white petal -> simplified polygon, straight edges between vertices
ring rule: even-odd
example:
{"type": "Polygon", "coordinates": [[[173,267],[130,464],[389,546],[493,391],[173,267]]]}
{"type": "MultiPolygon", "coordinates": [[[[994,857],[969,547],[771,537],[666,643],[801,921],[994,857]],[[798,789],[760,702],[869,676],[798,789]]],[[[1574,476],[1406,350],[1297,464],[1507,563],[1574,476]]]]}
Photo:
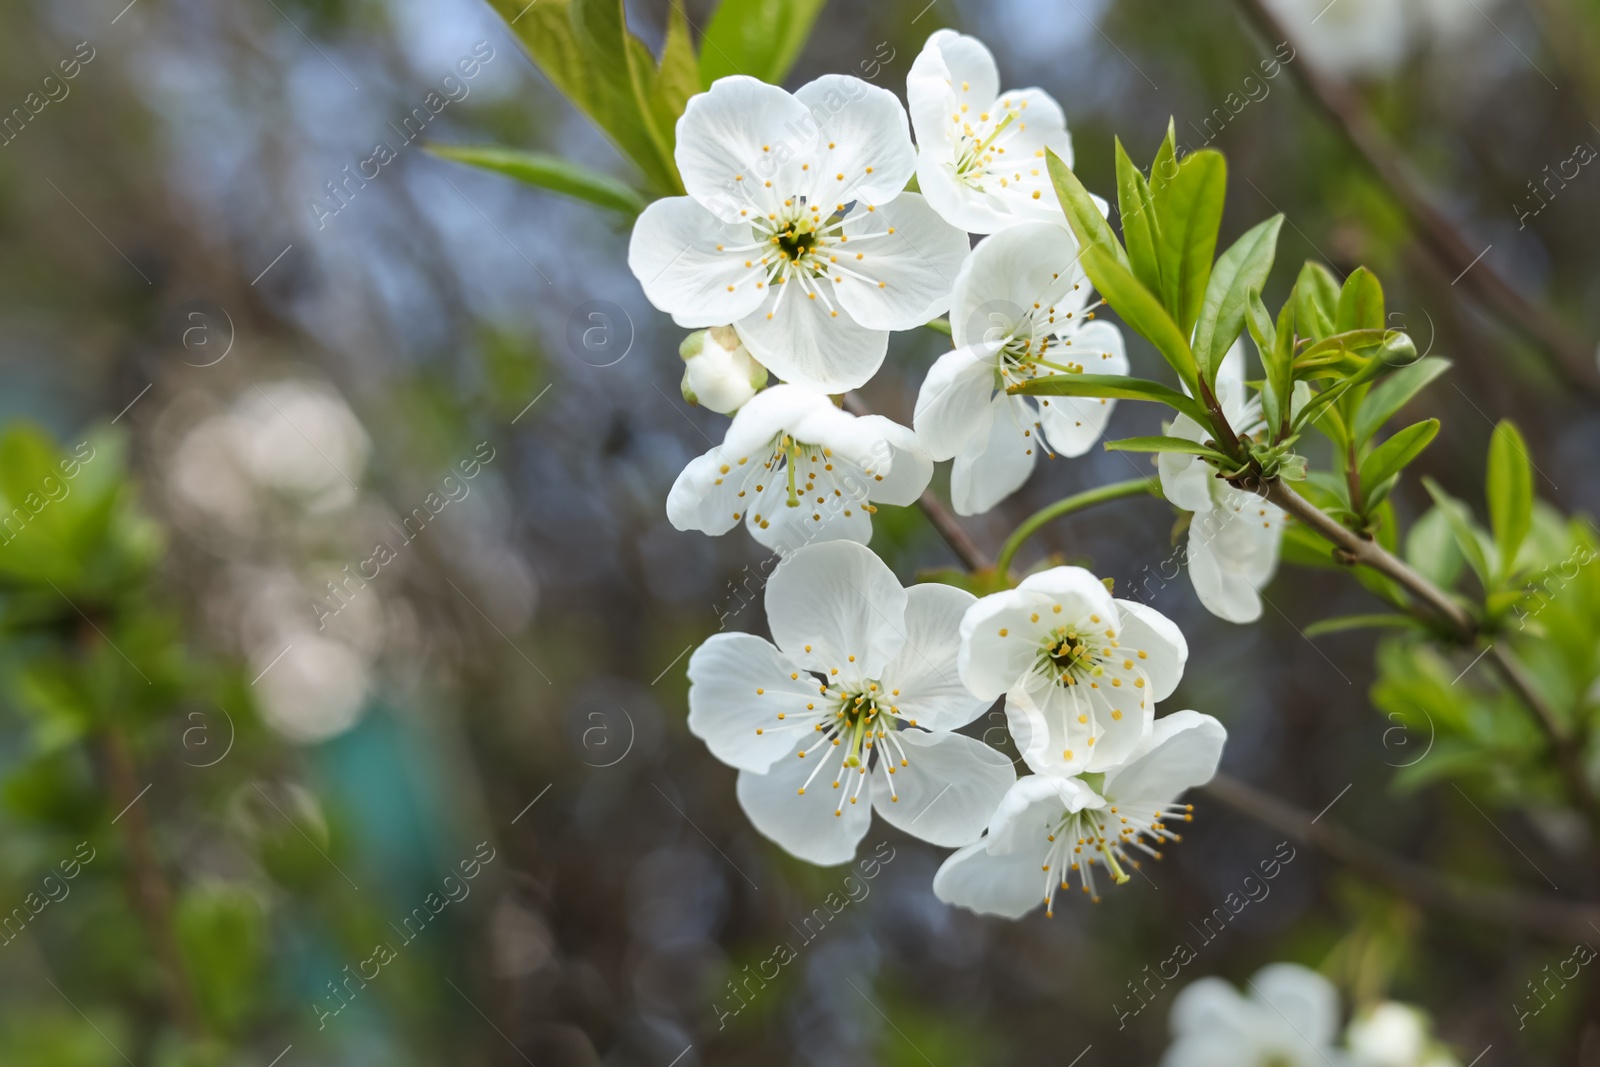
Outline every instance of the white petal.
{"type": "Polygon", "coordinates": [[[711,535],[721,535],[731,529],[745,513],[744,501],[753,497],[745,483],[750,464],[738,469],[726,459],[722,449],[714,449],[691,461],[679,475],[669,493],[666,508],[669,520],[676,529],[698,531],[711,535]],[[748,493],[742,500],[738,495],[742,490],[748,493]]]}
{"type": "Polygon", "coordinates": [[[764,464],[769,457],[765,451],[780,434],[795,432],[798,427],[811,424],[811,420],[820,412],[837,410],[825,392],[804,386],[780,384],[761,391],[738,411],[726,432],[722,448],[723,454],[732,457],[729,462],[742,466],[738,461],[743,458],[757,459],[764,464]]]}
{"type": "Polygon", "coordinates": [[[1337,991],[1329,981],[1316,972],[1299,965],[1279,963],[1266,966],[1251,979],[1250,986],[1253,997],[1264,1002],[1283,1017],[1293,1031],[1307,1042],[1317,1046],[1329,1045],[1337,1033],[1340,1011],[1337,991]]]}
{"type": "Polygon", "coordinates": [[[812,166],[818,173],[811,185],[811,194],[824,203],[857,201],[881,205],[898,197],[916,168],[906,113],[893,93],[852,76],[827,74],[800,88],[795,95],[821,129],[812,166]]]}
{"type": "Polygon", "coordinates": [[[991,509],[1022,486],[1035,467],[1037,448],[1043,444],[1035,435],[1037,428],[1031,425],[1031,408],[1004,394],[997,394],[992,398],[989,432],[980,452],[969,447],[956,456],[951,475],[951,493],[953,509],[960,515],[981,514],[991,509]]]}
{"type": "Polygon", "coordinates": [[[777,716],[806,716],[807,704],[816,702],[818,687],[813,679],[768,642],[750,634],[721,633],[712,636],[693,653],[687,666],[690,681],[688,725],[691,733],[705,741],[712,754],[725,763],[741,769],[761,772],[794,750],[798,722],[777,716]]]}
{"type": "Polygon", "coordinates": [[[669,197],[652,202],[637,219],[629,244],[628,264],[653,306],[672,315],[681,326],[704,327],[735,322],[751,314],[762,304],[766,291],[755,286],[764,277],[759,265],[746,268],[746,253],[719,251],[719,246],[730,248],[751,242],[750,227],[725,224],[690,197],[669,197]]]}
{"type": "Polygon", "coordinates": [[[1049,684],[1028,688],[1018,686],[1009,692],[1005,701],[1008,727],[1025,763],[1039,775],[1071,776],[1085,770],[1095,749],[1087,743],[1096,725],[1089,713],[1089,708],[1079,686],[1062,686],[1049,684]]]}
{"type": "MultiPolygon", "coordinates": [[[[1089,397],[1039,397],[1040,418],[1049,445],[1058,453],[1067,457],[1079,456],[1088,451],[1099,438],[1115,406],[1115,400],[1089,397]]],[[[1083,365],[1086,373],[1127,375],[1129,368],[1121,332],[1107,322],[1089,322],[1072,335],[1072,344],[1060,357],[1083,365]]]]}
{"type": "MultiPolygon", "coordinates": [[[[677,126],[675,158],[688,194],[727,223],[750,217],[740,212],[767,214],[789,196],[809,191],[810,175],[800,167],[815,157],[818,133],[807,107],[782,89],[742,75],[720,78],[708,91],[691,97],[677,126]]],[[[749,242],[749,227],[741,227],[742,243],[749,242]]]]}
{"type": "Polygon", "coordinates": [[[786,557],[804,546],[835,541],[846,541],[865,545],[870,541],[872,533],[870,516],[857,498],[832,497],[824,485],[824,503],[817,503],[816,496],[806,496],[798,507],[788,507],[786,479],[780,478],[771,479],[756,508],[752,509],[747,520],[748,529],[757,542],[786,557]]]}
{"type": "Polygon", "coordinates": [[[975,249],[956,283],[952,297],[950,318],[954,343],[958,346],[1002,338],[1015,330],[1025,314],[1035,311],[1035,303],[1046,313],[1035,316],[1036,327],[1028,332],[1040,336],[1074,321],[1086,303],[1091,289],[1078,263],[1079,249],[1073,234],[1063,227],[1045,223],[1030,223],[1012,227],[984,239],[975,249]],[[1051,307],[1057,322],[1049,322],[1051,307]]]}
{"type": "Polygon", "coordinates": [[[913,421],[916,434],[929,455],[936,460],[949,459],[979,442],[987,441],[992,413],[990,402],[994,389],[999,341],[954,349],[938,358],[930,369],[919,391],[913,421]]]}
{"type": "Polygon", "coordinates": [[[968,103],[971,108],[981,110],[994,101],[999,93],[999,76],[996,62],[991,52],[978,38],[943,28],[930,36],[918,58],[917,64],[936,57],[948,80],[947,90],[960,101],[968,103]]]}
{"type": "Polygon", "coordinates": [[[992,854],[1001,855],[1020,851],[1042,857],[1048,849],[1048,837],[1065,813],[1104,807],[1105,801],[1079,779],[1037,774],[1019,778],[1002,799],[994,814],[984,844],[992,854]]]}
{"type": "Polygon", "coordinates": [[[1047,845],[1032,851],[1021,851],[1000,855],[990,853],[981,841],[964,847],[950,856],[936,872],[933,883],[935,897],[947,904],[965,907],[980,914],[990,914],[1012,919],[1020,918],[1039,906],[1044,900],[1045,873],[1041,870],[1047,855],[1047,845]]]}
{"type": "Polygon", "coordinates": [[[1135,656],[1138,666],[1150,677],[1150,698],[1159,702],[1170,695],[1181,679],[1187,656],[1187,643],[1178,627],[1162,614],[1142,604],[1127,600],[1116,600],[1116,606],[1120,613],[1120,628],[1117,638],[1123,651],[1135,656]],[[1144,652],[1146,657],[1137,657],[1137,652],[1144,652]]]}
{"type": "Polygon", "coordinates": [[[830,246],[831,253],[846,270],[833,273],[825,284],[853,319],[870,329],[903,330],[916,327],[948,310],[952,288],[971,247],[966,233],[945,222],[918,193],[906,193],[870,212],[859,205],[847,218],[842,231],[850,240],[830,246]]]}
{"type": "Polygon", "coordinates": [[[929,730],[954,730],[976,719],[992,702],[974,696],[962,681],[957,662],[961,646],[960,625],[964,614],[978,600],[966,591],[938,583],[923,583],[908,588],[904,625],[906,640],[898,655],[883,671],[882,680],[899,715],[929,730]]]}
{"type": "Polygon", "coordinates": [[[903,645],[907,594],[888,567],[866,547],[852,542],[837,541],[803,547],[785,558],[774,571],[766,591],[766,610],[774,642],[795,660],[825,674],[836,669],[842,681],[877,678],[903,645]]]}
{"type": "Polygon", "coordinates": [[[1214,776],[1227,737],[1225,728],[1213,717],[1184,709],[1155,720],[1148,739],[1124,766],[1109,773],[1104,784],[1105,794],[1115,801],[1147,801],[1152,804],[1164,805],[1174,800],[1185,790],[1205,784],[1214,776]]]}
{"type": "Polygon", "coordinates": [[[1115,617],[1113,598],[1102,581],[1084,567],[1061,566],[1030,575],[1019,584],[1020,589],[1041,593],[1062,606],[1061,618],[1069,622],[1076,622],[1084,618],[1097,615],[1105,621],[1115,617]]]}
{"type": "MultiPolygon", "coordinates": [[[[1016,778],[1010,758],[980,741],[953,733],[929,734],[914,730],[901,730],[894,737],[906,749],[905,762],[891,778],[875,771],[874,805],[881,816],[901,830],[941,847],[957,847],[977,840],[1003,796],[1016,778]]],[[[892,757],[895,747],[881,739],[879,758],[892,757]]]]}
{"type": "Polygon", "coordinates": [[[957,659],[958,670],[965,685],[978,698],[991,702],[1012,688],[1031,673],[1044,635],[1050,624],[1043,620],[1052,603],[1050,597],[1038,592],[1020,588],[986,596],[970,607],[963,616],[960,625],[961,646],[957,659]],[[1041,617],[1039,622],[1030,621],[1037,615],[1041,617]]]}
{"type": "Polygon", "coordinates": [[[1226,503],[1207,512],[1195,514],[1188,533],[1187,552],[1191,579],[1202,604],[1215,615],[1235,623],[1248,623],[1260,618],[1263,604],[1258,591],[1269,583],[1276,569],[1282,533],[1283,517],[1279,509],[1246,493],[1229,490],[1226,503]]]}
{"type": "Polygon", "coordinates": [[[830,393],[841,393],[864,385],[878,370],[887,351],[888,331],[864,328],[838,307],[830,291],[833,283],[821,282],[827,288],[812,298],[798,280],[768,287],[766,300],[749,315],[729,320],[754,358],[786,382],[802,383],[830,393]]]}
{"type": "Polygon", "coordinates": [[[826,867],[850,861],[871,822],[870,782],[856,782],[859,771],[842,768],[830,745],[803,759],[790,755],[779,759],[766,774],[740,771],[736,791],[740,806],[758,831],[800,859],[826,867]],[[801,795],[800,789],[815,770],[818,757],[829,761],[801,795]],[[854,805],[849,799],[859,784],[860,792],[854,805]]]}
{"type": "MultiPolygon", "coordinates": [[[[1180,453],[1160,453],[1156,459],[1163,495],[1175,506],[1198,514],[1209,510],[1213,507],[1212,487],[1216,471],[1197,456],[1180,453]]],[[[1200,442],[1210,439],[1213,435],[1209,429],[1202,427],[1187,415],[1178,415],[1167,429],[1167,435],[1200,442]]]]}
{"type": "Polygon", "coordinates": [[[865,477],[862,483],[870,500],[898,506],[907,506],[917,501],[931,480],[933,463],[913,431],[882,416],[868,415],[854,420],[869,444],[868,462],[863,464],[865,477]]]}

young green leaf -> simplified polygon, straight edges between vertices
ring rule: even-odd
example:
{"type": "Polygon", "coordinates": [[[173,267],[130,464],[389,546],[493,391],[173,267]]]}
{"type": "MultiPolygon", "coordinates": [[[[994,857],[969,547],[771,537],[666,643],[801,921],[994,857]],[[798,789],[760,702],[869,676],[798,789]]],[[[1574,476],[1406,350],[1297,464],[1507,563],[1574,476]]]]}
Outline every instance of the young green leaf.
{"type": "Polygon", "coordinates": [[[1438,357],[1428,357],[1400,369],[1370,392],[1358,409],[1353,428],[1357,445],[1363,445],[1392,417],[1417,394],[1450,366],[1449,361],[1438,357]]]}
{"type": "Polygon", "coordinates": [[[1394,613],[1375,613],[1371,614],[1340,616],[1319,621],[1306,626],[1302,634],[1307,638],[1365,628],[1394,629],[1422,629],[1422,624],[1413,617],[1394,613]]]}
{"type": "Polygon", "coordinates": [[[1363,329],[1383,329],[1386,325],[1383,289],[1376,276],[1364,267],[1359,267],[1347,278],[1339,295],[1335,317],[1335,328],[1338,333],[1363,329]]]}
{"type": "Polygon", "coordinates": [[[1156,296],[1148,291],[1129,271],[1127,264],[1095,245],[1083,247],[1081,261],[1086,272],[1102,296],[1130,328],[1150,341],[1173,368],[1192,393],[1198,393],[1196,367],[1189,345],[1156,296]]]}
{"type": "Polygon", "coordinates": [[[1212,270],[1195,330],[1193,349],[1201,375],[1208,385],[1213,384],[1222,360],[1244,326],[1249,293],[1261,290],[1271,269],[1283,216],[1276,215],[1248,231],[1218,259],[1212,270]]]}
{"type": "Polygon", "coordinates": [[[1161,294],[1163,290],[1159,258],[1160,234],[1151,193],[1145,178],[1135,167],[1118,137],[1115,141],[1116,172],[1121,229],[1132,271],[1137,279],[1152,293],[1161,294]]]}
{"type": "Polygon", "coordinates": [[[1405,558],[1408,564],[1440,588],[1449,589],[1455,584],[1464,562],[1462,555],[1453,535],[1448,517],[1443,509],[1433,506],[1412,524],[1406,535],[1405,558]]]}
{"type": "Polygon", "coordinates": [[[1333,275],[1320,264],[1308,260],[1302,268],[1297,280],[1292,299],[1296,309],[1296,330],[1301,338],[1319,341],[1334,332],[1340,287],[1333,275]]]}
{"type": "Polygon", "coordinates": [[[708,86],[717,79],[728,75],[745,74],[773,84],[781,84],[798,57],[826,0],[722,0],[705,29],[699,64],[701,82],[708,86]]]}
{"type": "Polygon", "coordinates": [[[1493,587],[1492,573],[1484,547],[1484,537],[1464,504],[1452,497],[1430,478],[1424,478],[1422,482],[1447,522],[1461,553],[1478,577],[1485,591],[1493,587]]]}
{"type": "Polygon", "coordinates": [[[1215,449],[1190,439],[1167,436],[1145,436],[1105,442],[1104,446],[1107,451],[1158,453],[1176,453],[1200,456],[1220,463],[1232,465],[1230,458],[1215,449]]]}
{"type": "Polygon", "coordinates": [[[1153,170],[1151,187],[1161,239],[1161,273],[1163,281],[1163,301],[1184,338],[1191,336],[1199,315],[1212,270],[1226,191],[1226,164],[1223,155],[1210,149],[1193,152],[1174,164],[1163,162],[1170,157],[1165,144],[1157,159],[1158,174],[1153,170]]]}
{"type": "Polygon", "coordinates": [[[1085,374],[1055,374],[1036,377],[1008,388],[1008,393],[1041,396],[1072,396],[1128,399],[1163,403],[1204,426],[1209,424],[1207,412],[1199,403],[1187,395],[1155,382],[1118,375],[1085,374]]]}
{"type": "Polygon", "coordinates": [[[1492,529],[1500,554],[1500,574],[1505,577],[1513,569],[1519,550],[1531,523],[1533,501],[1531,467],[1525,443],[1516,426],[1509,420],[1502,420],[1496,427],[1490,443],[1487,476],[1487,495],[1492,529]]]}
{"type": "MultiPolygon", "coordinates": [[[[492,6],[506,21],[537,66],[572,103],[585,113],[644,174],[651,189],[659,195],[682,194],[683,188],[671,151],[672,123],[663,124],[672,94],[660,93],[661,108],[644,109],[634,85],[646,73],[639,68],[642,43],[626,29],[621,0],[543,0],[531,6],[520,0],[490,0],[492,6]]],[[[667,80],[675,85],[682,84],[679,72],[682,44],[674,48],[667,80]]]]}
{"type": "Polygon", "coordinates": [[[1274,363],[1278,345],[1278,331],[1258,292],[1252,289],[1247,295],[1247,310],[1246,323],[1267,376],[1261,394],[1264,415],[1270,437],[1277,434],[1282,424],[1283,404],[1287,394],[1287,388],[1279,388],[1274,379],[1274,363]]]}
{"type": "Polygon", "coordinates": [[[1437,434],[1440,422],[1436,419],[1429,419],[1404,428],[1379,445],[1361,462],[1359,470],[1360,481],[1363,486],[1376,487],[1399,473],[1421,453],[1437,434]]]}
{"type": "Polygon", "coordinates": [[[1047,150],[1047,166],[1058,200],[1079,243],[1086,253],[1098,248],[1125,271],[1129,270],[1129,261],[1123,247],[1112,232],[1094,198],[1053,150],[1047,150]]]}
{"type": "Polygon", "coordinates": [[[425,149],[433,155],[499,173],[529,184],[551,190],[619,212],[631,219],[645,208],[645,200],[637,191],[609,176],[588,169],[559,157],[492,145],[475,146],[428,144],[425,149]]]}

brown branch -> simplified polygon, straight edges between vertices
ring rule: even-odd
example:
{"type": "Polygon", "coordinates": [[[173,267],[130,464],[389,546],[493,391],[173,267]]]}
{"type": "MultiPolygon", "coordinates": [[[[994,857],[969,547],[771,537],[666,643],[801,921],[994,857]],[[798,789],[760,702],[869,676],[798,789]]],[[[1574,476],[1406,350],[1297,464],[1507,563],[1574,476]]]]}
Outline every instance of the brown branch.
{"type": "Polygon", "coordinates": [[[1350,869],[1409,898],[1425,908],[1448,911],[1466,918],[1491,922],[1558,942],[1591,939],[1600,920],[1600,908],[1513,890],[1480,885],[1438,873],[1422,865],[1401,858],[1371,844],[1353,832],[1302,811],[1254,787],[1219,773],[1203,788],[1206,793],[1232,809],[1316,849],[1350,869]]]}
{"type": "Polygon", "coordinates": [[[1274,479],[1266,485],[1266,499],[1335,546],[1350,563],[1364,565],[1394,580],[1425,605],[1464,643],[1472,641],[1477,631],[1477,624],[1470,614],[1453,598],[1377,543],[1351,530],[1324,512],[1280,480],[1274,479]]]}
{"type": "MultiPolygon", "coordinates": [[[[960,526],[956,518],[929,488],[919,496],[918,505],[930,522],[966,568],[970,571],[977,572],[989,569],[992,565],[987,556],[967,531],[960,526]]],[[[870,409],[853,393],[845,394],[843,402],[845,409],[857,417],[871,414],[870,409]]]]}
{"type": "Polygon", "coordinates": [[[156,859],[144,810],[139,804],[141,790],[132,754],[119,725],[109,727],[102,741],[110,795],[121,813],[117,818],[127,853],[132,895],[142,921],[165,973],[169,1004],[175,1022],[193,1039],[207,1036],[174,932],[172,893],[156,859]]]}
{"type": "MultiPolygon", "coordinates": [[[[1333,544],[1347,563],[1364,565],[1396,581],[1434,614],[1463,645],[1473,643],[1479,634],[1476,621],[1450,595],[1373,541],[1351,530],[1311,503],[1280,480],[1274,480],[1267,485],[1266,499],[1333,544]]],[[[1513,691],[1532,712],[1555,757],[1557,768],[1574,802],[1595,832],[1600,835],[1600,802],[1584,768],[1581,745],[1526,676],[1520,664],[1505,648],[1493,643],[1485,650],[1513,691]]]]}
{"type": "MultiPolygon", "coordinates": [[[[1583,341],[1570,326],[1546,306],[1522,294],[1482,258],[1484,252],[1466,241],[1452,221],[1431,203],[1419,179],[1368,112],[1358,94],[1345,83],[1322,73],[1298,54],[1288,65],[1311,99],[1386,186],[1427,249],[1445,271],[1475,295],[1479,302],[1508,326],[1534,342],[1550,355],[1552,367],[1566,384],[1595,398],[1600,397],[1600,380],[1596,379],[1591,345],[1583,341]]],[[[1246,14],[1270,40],[1294,43],[1285,29],[1262,0],[1239,0],[1246,14]]]]}

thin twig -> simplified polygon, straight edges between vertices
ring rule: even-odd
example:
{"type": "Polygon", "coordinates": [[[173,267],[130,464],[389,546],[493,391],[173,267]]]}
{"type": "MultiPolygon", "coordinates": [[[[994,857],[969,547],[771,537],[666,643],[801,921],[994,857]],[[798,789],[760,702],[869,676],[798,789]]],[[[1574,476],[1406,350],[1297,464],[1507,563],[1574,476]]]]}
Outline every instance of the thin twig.
{"type": "MultiPolygon", "coordinates": [[[[1364,565],[1389,577],[1414,596],[1463,644],[1470,644],[1478,638],[1478,624],[1468,612],[1446,592],[1379,545],[1338,522],[1278,479],[1267,484],[1266,499],[1333,544],[1347,563],[1364,565]]],[[[1517,660],[1500,644],[1490,644],[1488,655],[1514,692],[1527,705],[1548,742],[1571,798],[1596,832],[1600,835],[1600,802],[1584,768],[1580,744],[1526,676],[1517,660]]]]}
{"type": "MultiPolygon", "coordinates": [[[[918,500],[918,505],[934,527],[967,569],[974,572],[987,570],[992,566],[986,555],[973,538],[959,524],[956,518],[929,488],[922,493],[918,500]]],[[[853,392],[845,395],[843,403],[846,410],[858,417],[871,414],[870,410],[853,392]]]]}
{"type": "Polygon", "coordinates": [[[1477,624],[1470,614],[1447,593],[1390,553],[1374,540],[1370,540],[1351,530],[1324,512],[1280,480],[1275,479],[1267,483],[1265,498],[1338,548],[1350,562],[1364,565],[1392,579],[1423,603],[1450,628],[1454,636],[1463,642],[1471,642],[1477,631],[1477,624]]]}
{"type": "Polygon", "coordinates": [[[1219,773],[1203,790],[1227,806],[1320,851],[1358,873],[1383,884],[1426,908],[1445,910],[1470,919],[1482,920],[1525,931],[1558,943],[1591,938],[1600,919],[1600,908],[1517,891],[1474,884],[1400,858],[1326,819],[1318,819],[1254,787],[1219,773]]]}
{"type": "MultiPolygon", "coordinates": [[[[1297,48],[1295,60],[1287,65],[1315,103],[1386,186],[1419,235],[1421,242],[1448,276],[1455,278],[1507,326],[1529,338],[1554,358],[1550,362],[1565,383],[1595,398],[1600,396],[1600,380],[1596,379],[1591,346],[1580,339],[1568,324],[1546,306],[1522,294],[1488,263],[1478,262],[1484,251],[1465,240],[1454,223],[1431,203],[1418,178],[1369,113],[1359,95],[1346,84],[1317,70],[1297,48]]],[[[1294,43],[1282,24],[1262,0],[1239,0],[1247,15],[1270,40],[1294,43]]]]}

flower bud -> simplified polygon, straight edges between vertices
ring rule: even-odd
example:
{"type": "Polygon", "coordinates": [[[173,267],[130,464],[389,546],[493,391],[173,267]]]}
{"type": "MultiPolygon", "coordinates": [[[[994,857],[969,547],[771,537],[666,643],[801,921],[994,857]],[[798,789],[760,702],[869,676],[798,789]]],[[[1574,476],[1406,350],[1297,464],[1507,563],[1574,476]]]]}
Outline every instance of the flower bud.
{"type": "Polygon", "coordinates": [[[767,384],[768,371],[750,356],[731,327],[719,326],[691,334],[680,344],[680,355],[687,364],[681,387],[685,400],[724,414],[732,414],[767,384]]]}

